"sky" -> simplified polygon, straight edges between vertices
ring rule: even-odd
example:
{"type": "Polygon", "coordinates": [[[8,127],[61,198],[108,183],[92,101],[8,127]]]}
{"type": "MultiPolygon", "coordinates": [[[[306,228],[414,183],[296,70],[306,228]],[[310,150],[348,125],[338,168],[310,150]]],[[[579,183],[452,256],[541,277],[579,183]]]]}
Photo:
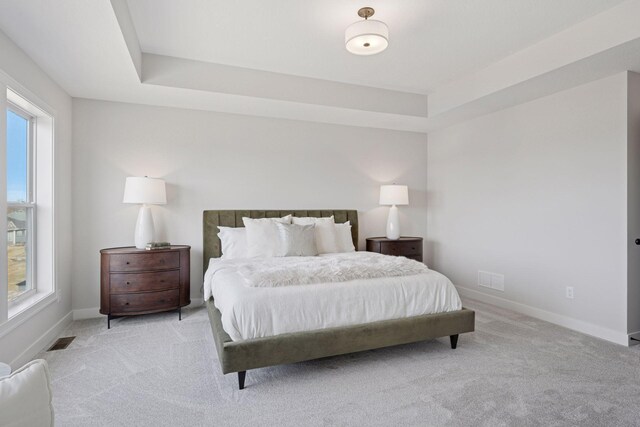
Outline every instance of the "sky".
{"type": "Polygon", "coordinates": [[[7,109],[7,197],[9,202],[21,202],[26,201],[27,189],[27,147],[28,121],[7,109]]]}

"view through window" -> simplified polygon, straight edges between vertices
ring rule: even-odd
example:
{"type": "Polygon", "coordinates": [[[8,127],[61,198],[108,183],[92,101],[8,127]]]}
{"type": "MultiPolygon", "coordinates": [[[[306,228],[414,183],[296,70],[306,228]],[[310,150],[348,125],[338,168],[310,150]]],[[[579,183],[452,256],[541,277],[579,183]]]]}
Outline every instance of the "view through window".
{"type": "Polygon", "coordinates": [[[6,148],[7,160],[7,236],[8,270],[8,297],[10,302],[14,301],[35,291],[32,278],[32,258],[34,204],[31,185],[33,181],[32,177],[33,171],[31,159],[32,123],[32,118],[18,109],[11,108],[6,111],[7,119],[7,144],[6,148]]]}

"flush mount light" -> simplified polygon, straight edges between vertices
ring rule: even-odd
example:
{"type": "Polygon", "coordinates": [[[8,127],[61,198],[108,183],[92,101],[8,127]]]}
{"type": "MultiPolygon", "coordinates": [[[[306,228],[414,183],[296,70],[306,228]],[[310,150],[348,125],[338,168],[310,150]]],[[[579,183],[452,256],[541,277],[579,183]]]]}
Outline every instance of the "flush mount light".
{"type": "Polygon", "coordinates": [[[370,7],[365,7],[358,10],[358,15],[365,19],[354,23],[348,27],[345,32],[345,45],[347,50],[352,53],[358,55],[373,55],[381,52],[387,48],[388,44],[388,26],[383,22],[369,19],[376,11],[370,7]]]}

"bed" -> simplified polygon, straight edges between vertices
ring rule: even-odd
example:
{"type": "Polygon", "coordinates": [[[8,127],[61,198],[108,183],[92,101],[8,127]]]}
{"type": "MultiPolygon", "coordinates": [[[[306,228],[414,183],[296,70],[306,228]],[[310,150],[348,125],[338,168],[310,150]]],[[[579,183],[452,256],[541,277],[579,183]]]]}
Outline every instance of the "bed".
{"type": "MultiPolygon", "coordinates": [[[[223,374],[238,373],[239,389],[244,389],[247,370],[282,364],[292,363],[420,341],[449,336],[452,349],[456,348],[459,334],[474,331],[475,315],[473,311],[460,306],[454,310],[401,317],[339,326],[323,325],[316,328],[282,333],[277,328],[249,335],[240,328],[234,328],[228,318],[223,321],[223,313],[216,307],[221,305],[222,297],[229,299],[226,295],[222,295],[217,302],[213,297],[206,298],[206,305],[211,324],[214,340],[223,374]]],[[[210,210],[203,213],[203,267],[205,275],[211,259],[221,257],[221,242],[217,235],[219,226],[243,227],[242,218],[276,218],[291,214],[297,217],[334,217],[336,223],[351,222],[351,236],[356,247],[358,240],[358,218],[356,210],[302,210],[280,211],[238,210],[210,210]]],[[[305,302],[300,293],[297,297],[289,297],[292,315],[303,308],[293,305],[295,301],[305,302]]],[[[387,292],[385,283],[373,283],[374,279],[367,279],[381,291],[387,292]]],[[[244,291],[238,285],[232,295],[239,299],[244,291]]],[[[435,292],[446,292],[446,287],[436,288],[435,292]]],[[[433,272],[435,281],[440,277],[439,273],[433,272]]],[[[316,287],[318,292],[330,285],[316,287]]],[[[412,284],[403,283],[403,291],[412,284]]],[[[437,311],[443,308],[431,307],[437,311]]],[[[244,310],[250,315],[252,310],[244,310]]],[[[228,271],[232,277],[234,271],[228,271]]]]}

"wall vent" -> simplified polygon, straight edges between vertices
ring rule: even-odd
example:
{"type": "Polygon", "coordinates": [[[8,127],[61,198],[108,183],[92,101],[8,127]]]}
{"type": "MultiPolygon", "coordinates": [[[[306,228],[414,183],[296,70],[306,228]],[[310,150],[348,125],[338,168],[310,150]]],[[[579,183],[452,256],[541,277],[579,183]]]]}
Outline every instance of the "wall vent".
{"type": "Polygon", "coordinates": [[[483,271],[478,271],[478,285],[500,291],[504,291],[504,275],[500,274],[483,271]]]}
{"type": "Polygon", "coordinates": [[[54,344],[46,351],[49,351],[62,350],[67,348],[75,338],[75,336],[71,337],[66,337],[60,338],[54,342],[54,344]]]}

